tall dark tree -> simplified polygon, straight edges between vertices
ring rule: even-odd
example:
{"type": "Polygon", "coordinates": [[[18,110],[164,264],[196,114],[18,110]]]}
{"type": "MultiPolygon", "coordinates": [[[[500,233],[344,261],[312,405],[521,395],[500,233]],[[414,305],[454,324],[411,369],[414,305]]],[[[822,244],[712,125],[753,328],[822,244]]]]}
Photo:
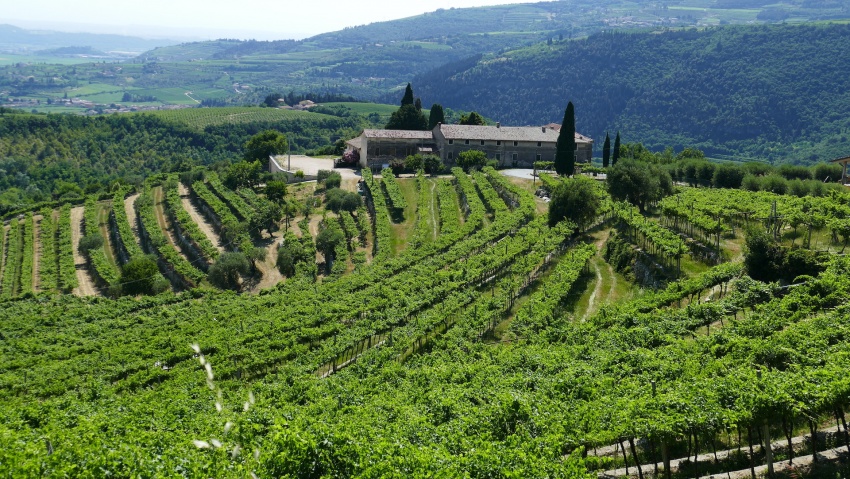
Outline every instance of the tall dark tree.
{"type": "Polygon", "coordinates": [[[416,110],[421,112],[422,108],[422,103],[420,98],[416,98],[414,105],[416,109],[416,110]]]}
{"type": "Polygon", "coordinates": [[[602,164],[603,168],[607,168],[609,165],[611,153],[611,148],[610,137],[607,131],[603,146],[603,157],[602,164]]]}
{"type": "Polygon", "coordinates": [[[443,107],[439,104],[436,103],[431,106],[429,117],[429,129],[433,129],[438,123],[445,123],[445,117],[443,107]]]}
{"type": "Polygon", "coordinates": [[[615,139],[614,146],[611,158],[611,166],[615,165],[619,159],[620,153],[620,134],[618,130],[615,139]]]}
{"type": "Polygon", "coordinates": [[[558,174],[564,176],[569,176],[574,173],[576,144],[575,139],[575,117],[573,103],[569,102],[566,109],[557,141],[556,146],[555,169],[558,174]]]}
{"type": "Polygon", "coordinates": [[[401,106],[410,105],[414,105],[414,97],[412,87],[410,83],[408,83],[406,88],[405,93],[401,101],[401,106]]]}
{"type": "Polygon", "coordinates": [[[422,112],[417,110],[413,104],[409,104],[401,107],[395,112],[391,116],[389,121],[385,127],[386,129],[409,130],[426,130],[428,126],[428,121],[422,112]]]}

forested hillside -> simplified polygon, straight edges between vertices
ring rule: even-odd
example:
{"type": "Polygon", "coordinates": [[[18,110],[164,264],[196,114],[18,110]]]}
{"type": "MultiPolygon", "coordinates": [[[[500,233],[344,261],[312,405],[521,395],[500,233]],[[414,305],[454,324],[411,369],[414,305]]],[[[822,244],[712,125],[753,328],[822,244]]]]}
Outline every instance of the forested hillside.
{"type": "Polygon", "coordinates": [[[596,146],[600,148],[606,131],[620,130],[627,142],[641,142],[652,148],[697,146],[711,155],[799,162],[823,160],[845,155],[850,115],[850,62],[845,61],[850,43],[850,25],[800,26],[776,25],[772,26],[728,27],[655,33],[608,33],[593,35],[587,39],[548,46],[542,45],[481,59],[474,67],[449,71],[443,69],[414,78],[414,84],[425,102],[437,102],[457,109],[474,110],[505,124],[541,124],[559,120],[569,99],[576,104],[578,130],[599,140],[596,146]]]}
{"type": "Polygon", "coordinates": [[[181,112],[160,112],[161,117],[148,114],[102,116],[91,118],[69,115],[47,115],[13,114],[0,109],[0,215],[33,203],[56,200],[107,190],[113,181],[138,184],[146,177],[156,173],[189,169],[194,165],[204,165],[241,158],[243,146],[251,135],[270,128],[287,132],[295,152],[326,146],[362,127],[363,118],[358,116],[340,117],[307,112],[291,112],[270,109],[248,108],[239,110],[238,116],[253,116],[254,121],[243,123],[234,120],[217,122],[208,117],[232,113],[229,109],[193,109],[181,112]],[[205,126],[197,129],[191,119],[205,126]],[[260,114],[281,113],[267,118],[260,114]]]}

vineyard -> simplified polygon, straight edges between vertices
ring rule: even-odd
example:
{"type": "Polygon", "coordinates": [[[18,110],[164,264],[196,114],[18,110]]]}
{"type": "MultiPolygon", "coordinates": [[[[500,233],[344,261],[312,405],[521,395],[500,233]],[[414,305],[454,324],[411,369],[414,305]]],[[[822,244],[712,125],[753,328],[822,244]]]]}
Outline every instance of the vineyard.
{"type": "MultiPolygon", "coordinates": [[[[4,477],[516,477],[700,477],[780,469],[787,461],[806,466],[799,477],[835,477],[848,472],[846,464],[829,459],[850,454],[845,412],[850,403],[847,361],[850,354],[850,260],[843,253],[850,238],[850,194],[802,198],[759,192],[684,187],[641,213],[636,207],[604,197],[596,218],[585,232],[566,221],[551,227],[531,180],[510,179],[490,167],[468,174],[457,168],[439,177],[362,173],[363,203],[331,209],[329,187],[289,184],[286,201],[299,205],[287,220],[262,188],[231,188],[216,173],[156,175],[143,185],[7,218],[0,239],[0,471],[4,477]],[[777,283],[750,277],[742,250],[756,226],[793,262],[807,260],[808,271],[777,283]],[[605,252],[614,242],[629,250],[629,269],[606,268],[605,252]],[[247,262],[229,284],[220,278],[221,267],[238,256],[247,262]],[[642,287],[634,271],[651,271],[654,287],[642,287]],[[284,279],[259,287],[274,272],[284,279]],[[151,282],[154,294],[136,291],[151,282]]],[[[552,191],[563,179],[542,174],[543,187],[552,191]]]]}

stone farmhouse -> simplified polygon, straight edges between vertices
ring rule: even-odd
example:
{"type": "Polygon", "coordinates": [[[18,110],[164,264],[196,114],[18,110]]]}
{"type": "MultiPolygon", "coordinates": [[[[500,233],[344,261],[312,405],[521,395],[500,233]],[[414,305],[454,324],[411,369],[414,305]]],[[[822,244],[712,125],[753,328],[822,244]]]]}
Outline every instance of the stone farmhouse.
{"type": "MultiPolygon", "coordinates": [[[[469,150],[479,150],[503,167],[531,167],[535,161],[554,161],[560,126],[554,124],[538,127],[505,127],[498,123],[494,126],[448,125],[439,124],[431,131],[384,130],[370,129],[364,130],[361,135],[347,142],[349,150],[354,150],[359,156],[360,166],[378,168],[394,159],[401,159],[414,154],[434,154],[440,157],[446,165],[452,166],[461,152],[469,150]]],[[[592,156],[593,140],[576,132],[576,163],[590,163],[592,156]]]]}

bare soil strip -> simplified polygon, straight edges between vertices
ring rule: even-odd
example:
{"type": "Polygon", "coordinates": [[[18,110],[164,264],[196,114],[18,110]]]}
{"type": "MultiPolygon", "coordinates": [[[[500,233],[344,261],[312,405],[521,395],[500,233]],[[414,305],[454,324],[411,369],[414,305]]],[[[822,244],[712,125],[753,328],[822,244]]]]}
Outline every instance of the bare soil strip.
{"type": "Polygon", "coordinates": [[[84,217],[84,206],[78,206],[71,209],[72,244],[78,287],[73,289],[73,294],[80,296],[93,296],[97,294],[92,277],[89,271],[85,257],[79,253],[78,248],[82,233],[82,224],[84,217]]]}
{"type": "Polygon", "coordinates": [[[178,183],[178,191],[181,198],[182,206],[188,213],[192,219],[203,233],[220,252],[223,252],[224,250],[220,237],[216,234],[212,226],[191,201],[189,190],[183,183],[178,183]]]}
{"type": "MultiPolygon", "coordinates": [[[[602,289],[603,278],[599,266],[593,258],[590,261],[594,269],[596,277],[596,284],[590,297],[582,321],[589,317],[598,309],[597,300],[602,289]]],[[[606,242],[610,234],[610,230],[608,230],[596,241],[594,242],[594,246],[597,250],[596,257],[601,257],[601,249],[606,242]]],[[[609,264],[608,266],[610,278],[614,276],[609,264]]],[[[609,298],[611,295],[615,283],[614,282],[609,290],[609,298]]]]}
{"type": "Polygon", "coordinates": [[[39,292],[40,274],[40,263],[42,248],[40,240],[40,236],[41,222],[44,216],[40,215],[33,215],[33,252],[34,256],[33,261],[32,288],[33,292],[39,292]]]}
{"type": "Polygon", "coordinates": [[[266,255],[264,260],[256,262],[257,269],[262,273],[262,278],[252,290],[252,292],[258,292],[261,290],[273,287],[278,283],[284,280],[282,275],[276,266],[277,254],[277,245],[281,238],[280,230],[274,234],[274,240],[266,248],[266,255]]]}

